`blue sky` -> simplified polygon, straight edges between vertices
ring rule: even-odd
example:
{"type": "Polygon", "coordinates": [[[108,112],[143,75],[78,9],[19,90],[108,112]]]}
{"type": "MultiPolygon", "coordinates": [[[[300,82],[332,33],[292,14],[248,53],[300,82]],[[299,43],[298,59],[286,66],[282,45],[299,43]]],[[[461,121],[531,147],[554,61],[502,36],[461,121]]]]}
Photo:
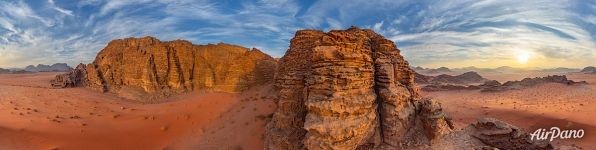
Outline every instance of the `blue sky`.
{"type": "Polygon", "coordinates": [[[224,42],[249,47],[255,47],[275,57],[283,56],[295,31],[301,29],[318,29],[327,31],[333,29],[344,29],[354,25],[363,28],[370,28],[396,42],[402,53],[412,65],[430,67],[446,66],[451,67],[477,66],[482,67],[512,66],[517,67],[581,67],[596,64],[596,0],[532,0],[528,1],[512,0],[382,0],[375,1],[363,0],[331,0],[311,1],[274,0],[244,1],[220,0],[88,0],[79,1],[61,0],[40,0],[30,1],[2,0],[0,4],[0,67],[23,67],[30,64],[65,62],[71,65],[91,62],[95,56],[110,40],[129,37],[139,37],[150,35],[163,40],[185,39],[197,44],[224,42]]]}

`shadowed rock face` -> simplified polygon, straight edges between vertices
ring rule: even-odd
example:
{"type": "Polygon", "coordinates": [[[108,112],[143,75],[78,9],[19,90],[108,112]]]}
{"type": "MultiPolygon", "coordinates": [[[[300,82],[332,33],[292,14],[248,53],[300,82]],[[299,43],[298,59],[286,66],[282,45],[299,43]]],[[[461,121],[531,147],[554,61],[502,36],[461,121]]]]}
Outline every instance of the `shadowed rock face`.
{"type": "Polygon", "coordinates": [[[326,33],[314,30],[304,30],[298,31],[292,40],[289,49],[281,60],[276,79],[276,84],[279,98],[278,109],[268,127],[265,149],[347,149],[396,148],[413,141],[423,143],[451,130],[448,125],[450,121],[442,111],[439,104],[430,100],[421,100],[417,90],[414,85],[414,73],[400,54],[394,43],[375,33],[371,30],[363,30],[354,27],[346,30],[336,30],[326,33]]]}
{"type": "Polygon", "coordinates": [[[251,86],[261,84],[272,81],[277,63],[273,58],[256,49],[250,49],[234,45],[224,44],[194,45],[187,41],[180,40],[165,42],[160,41],[152,37],[130,38],[112,41],[102,50],[97,55],[95,61],[85,67],[86,76],[85,85],[103,91],[115,91],[126,87],[141,90],[147,93],[177,93],[199,89],[203,89],[228,92],[238,92],[246,89],[251,86]]]}

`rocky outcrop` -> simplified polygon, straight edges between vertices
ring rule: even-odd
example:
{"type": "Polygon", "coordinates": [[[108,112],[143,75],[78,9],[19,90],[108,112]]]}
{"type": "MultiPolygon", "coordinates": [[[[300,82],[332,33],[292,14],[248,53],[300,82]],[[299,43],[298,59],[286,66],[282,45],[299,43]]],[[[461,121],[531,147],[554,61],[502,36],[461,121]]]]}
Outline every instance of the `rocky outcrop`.
{"type": "Polygon", "coordinates": [[[49,65],[39,64],[36,66],[30,65],[25,68],[24,70],[30,72],[66,72],[71,70],[72,68],[65,63],[56,63],[52,65],[49,65]]]}
{"type": "MultiPolygon", "coordinates": [[[[188,41],[180,40],[164,42],[152,37],[143,38],[130,38],[111,41],[105,48],[100,51],[93,62],[85,66],[85,77],[84,84],[74,82],[74,85],[83,85],[103,91],[118,91],[125,88],[142,91],[146,93],[159,95],[171,93],[179,93],[196,90],[208,90],[228,92],[237,92],[242,91],[252,86],[263,84],[272,81],[278,61],[256,49],[250,49],[225,43],[202,45],[194,45],[188,41]]],[[[68,81],[58,77],[55,81],[68,81]]],[[[69,83],[60,83],[56,85],[73,85],[69,83]]]]}
{"type": "Polygon", "coordinates": [[[484,78],[477,73],[475,72],[467,72],[460,75],[454,76],[443,74],[432,78],[432,81],[431,79],[430,83],[437,84],[452,84],[465,85],[473,83],[481,83],[486,81],[488,80],[484,78]]]}
{"type": "Polygon", "coordinates": [[[469,85],[472,84],[485,82],[489,80],[484,78],[475,72],[467,72],[460,75],[454,76],[444,74],[436,76],[428,76],[417,73],[415,73],[415,79],[416,83],[423,85],[422,90],[425,91],[440,91],[463,90],[477,90],[481,88],[481,86],[473,85],[469,85]]]}
{"type": "Polygon", "coordinates": [[[479,118],[477,122],[469,126],[466,130],[471,130],[472,136],[477,139],[490,146],[501,149],[514,150],[550,150],[554,149],[552,145],[545,140],[541,141],[537,140],[531,140],[530,135],[524,131],[517,127],[493,118],[479,118]]]}
{"type": "Polygon", "coordinates": [[[82,64],[79,64],[76,68],[69,71],[68,73],[56,75],[55,79],[54,79],[50,81],[53,88],[54,87],[64,88],[69,87],[74,87],[85,86],[86,84],[86,65],[82,64]]]}
{"type": "Polygon", "coordinates": [[[400,54],[394,43],[375,33],[371,30],[364,30],[353,27],[346,30],[334,30],[327,33],[314,30],[305,30],[297,31],[295,36],[291,41],[290,48],[281,59],[276,78],[276,84],[279,100],[277,109],[267,127],[265,149],[370,149],[374,148],[393,149],[400,148],[412,144],[423,144],[451,130],[450,121],[442,111],[439,104],[427,99],[422,99],[414,85],[414,72],[400,54]]]}
{"type": "Polygon", "coordinates": [[[529,78],[525,78],[520,81],[508,81],[498,86],[493,86],[487,87],[480,91],[485,92],[496,92],[501,91],[512,90],[521,89],[534,86],[541,84],[548,83],[557,83],[569,85],[578,85],[587,84],[587,82],[583,81],[575,82],[577,81],[570,80],[564,75],[554,75],[550,76],[542,77],[529,78]]]}

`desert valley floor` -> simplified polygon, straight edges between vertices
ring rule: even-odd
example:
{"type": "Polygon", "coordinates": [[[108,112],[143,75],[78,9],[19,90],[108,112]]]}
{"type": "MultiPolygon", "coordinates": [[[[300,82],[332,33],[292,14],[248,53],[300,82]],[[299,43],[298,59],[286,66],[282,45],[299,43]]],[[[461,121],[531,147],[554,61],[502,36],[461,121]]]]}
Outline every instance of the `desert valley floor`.
{"type": "MultiPolygon", "coordinates": [[[[35,73],[31,74],[0,74],[0,130],[0,149],[155,149],[262,149],[266,121],[276,108],[271,86],[256,87],[245,92],[236,94],[199,91],[169,98],[164,102],[148,104],[121,98],[114,94],[97,92],[87,88],[69,88],[59,89],[51,88],[49,82],[57,73],[35,73]]],[[[424,96],[432,97],[442,103],[444,109],[452,116],[458,130],[473,122],[476,118],[486,116],[500,119],[523,128],[530,133],[538,128],[557,126],[562,128],[585,129],[586,135],[581,139],[577,139],[561,141],[555,140],[555,144],[574,144],[585,148],[596,147],[596,120],[592,116],[596,111],[596,75],[573,73],[566,76],[570,79],[580,81],[587,81],[590,85],[569,86],[555,83],[536,86],[526,89],[492,93],[482,93],[474,90],[462,91],[424,92],[424,96]]],[[[486,78],[502,81],[517,80],[530,76],[543,76],[540,74],[533,75],[485,75],[486,78]]]]}

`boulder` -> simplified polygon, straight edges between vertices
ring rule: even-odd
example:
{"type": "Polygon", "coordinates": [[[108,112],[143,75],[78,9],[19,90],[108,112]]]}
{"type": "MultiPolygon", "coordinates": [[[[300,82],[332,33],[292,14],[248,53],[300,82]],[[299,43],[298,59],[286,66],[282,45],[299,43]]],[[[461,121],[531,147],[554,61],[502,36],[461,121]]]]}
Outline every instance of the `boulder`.
{"type": "Polygon", "coordinates": [[[545,140],[544,141],[532,140],[530,139],[530,135],[521,129],[515,126],[509,124],[505,122],[492,118],[479,118],[477,122],[469,126],[468,129],[471,130],[471,135],[475,138],[490,146],[501,149],[514,150],[526,150],[530,149],[535,150],[550,150],[554,149],[550,143],[545,140]]]}

